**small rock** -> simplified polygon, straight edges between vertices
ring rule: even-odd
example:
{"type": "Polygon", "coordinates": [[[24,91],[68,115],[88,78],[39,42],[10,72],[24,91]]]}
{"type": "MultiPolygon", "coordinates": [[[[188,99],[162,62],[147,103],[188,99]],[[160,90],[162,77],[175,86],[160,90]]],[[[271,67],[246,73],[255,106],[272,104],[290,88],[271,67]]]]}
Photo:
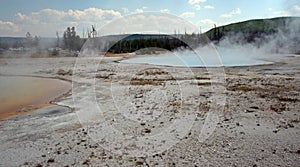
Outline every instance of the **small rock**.
{"type": "Polygon", "coordinates": [[[137,166],[139,166],[143,165],[143,162],[142,161],[138,161],[134,164],[137,166]]]}
{"type": "Polygon", "coordinates": [[[48,159],[47,163],[53,163],[55,161],[54,158],[49,158],[51,159],[48,159]]]}
{"type": "Polygon", "coordinates": [[[254,109],[258,109],[260,108],[256,106],[252,106],[249,108],[254,109]]]}
{"type": "Polygon", "coordinates": [[[245,112],[248,113],[252,113],[256,111],[252,110],[246,109],[245,112]]]}
{"type": "Polygon", "coordinates": [[[222,121],[229,121],[231,119],[228,118],[226,118],[222,121]]]}
{"type": "Polygon", "coordinates": [[[225,158],[231,158],[231,156],[229,155],[225,155],[225,158]]]}
{"type": "Polygon", "coordinates": [[[285,103],[280,103],[276,104],[270,105],[270,110],[272,110],[278,113],[280,113],[287,109],[287,107],[285,103]]]}
{"type": "Polygon", "coordinates": [[[72,73],[72,70],[66,71],[62,69],[59,69],[57,72],[58,75],[72,75],[73,71],[72,73]]]}
{"type": "Polygon", "coordinates": [[[151,133],[151,130],[149,129],[145,129],[144,132],[147,133],[151,133]]]}
{"type": "Polygon", "coordinates": [[[40,164],[38,164],[34,167],[42,167],[42,165],[40,164]]]}
{"type": "Polygon", "coordinates": [[[294,125],[290,123],[288,123],[288,125],[290,128],[294,128],[294,125]]]}
{"type": "Polygon", "coordinates": [[[286,124],[286,120],[281,118],[280,120],[279,118],[279,122],[283,124],[286,124]]]}
{"type": "Polygon", "coordinates": [[[90,160],[88,159],[86,160],[81,164],[85,165],[89,165],[90,164],[90,160]]]}
{"type": "Polygon", "coordinates": [[[135,95],[135,98],[142,98],[143,96],[143,94],[139,94],[135,95]]]}

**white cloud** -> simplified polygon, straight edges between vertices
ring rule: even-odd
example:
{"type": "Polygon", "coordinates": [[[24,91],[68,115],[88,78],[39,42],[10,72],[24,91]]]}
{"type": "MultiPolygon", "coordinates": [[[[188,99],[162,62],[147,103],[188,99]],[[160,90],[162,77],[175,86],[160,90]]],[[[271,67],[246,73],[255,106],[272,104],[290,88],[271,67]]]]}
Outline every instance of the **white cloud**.
{"type": "Polygon", "coordinates": [[[296,12],[300,12],[300,6],[296,5],[295,4],[292,8],[292,10],[294,10],[296,12]]]}
{"type": "Polygon", "coordinates": [[[104,10],[96,8],[87,8],[89,9],[80,10],[76,10],[60,11],[52,9],[44,9],[37,12],[32,12],[31,14],[27,15],[20,13],[18,13],[15,17],[16,22],[19,23],[43,24],[55,23],[59,22],[59,21],[68,23],[69,22],[87,22],[105,20],[121,17],[121,15],[118,11],[110,10],[104,10]]]}
{"type": "MultiPolygon", "coordinates": [[[[87,29],[91,30],[91,25],[95,25],[97,30],[99,31],[98,35],[104,35],[126,33],[150,33],[148,32],[157,33],[174,33],[174,30],[182,32],[186,29],[188,33],[199,31],[199,26],[198,28],[181,18],[161,13],[154,14],[145,12],[141,14],[130,15],[123,18],[119,12],[112,10],[106,10],[94,8],[89,8],[82,10],[73,10],[63,11],[50,9],[46,9],[30,13],[29,14],[17,13],[11,22],[0,21],[0,36],[18,36],[25,37],[26,32],[30,32],[33,36],[50,37],[55,37],[57,30],[61,38],[67,27],[75,26],[78,35],[82,36],[83,29],[87,32],[87,29]]],[[[194,17],[195,13],[188,12],[183,14],[184,17],[194,17]]],[[[164,12],[168,11],[163,9],[164,12]]]]}
{"type": "Polygon", "coordinates": [[[195,13],[193,12],[185,12],[181,14],[180,17],[187,18],[191,18],[195,17],[195,13]]]}
{"type": "Polygon", "coordinates": [[[222,18],[229,18],[233,16],[232,14],[223,14],[219,16],[222,18]]]}
{"type": "Polygon", "coordinates": [[[236,8],[236,9],[232,11],[229,13],[223,14],[219,16],[222,18],[230,18],[234,16],[235,15],[241,14],[241,12],[240,8],[236,8]]]}
{"type": "Polygon", "coordinates": [[[217,22],[213,20],[209,19],[202,19],[204,20],[199,20],[197,24],[197,25],[201,27],[202,31],[203,32],[204,32],[214,27],[214,24],[217,24],[217,22]]]}
{"type": "Polygon", "coordinates": [[[199,24],[208,25],[212,25],[216,24],[216,22],[210,19],[202,19],[204,20],[200,20],[199,23],[199,24]]]}
{"type": "Polygon", "coordinates": [[[144,13],[144,10],[148,8],[149,7],[144,6],[143,7],[136,9],[134,13],[144,13]]]}
{"type": "Polygon", "coordinates": [[[214,9],[214,6],[210,5],[205,5],[204,8],[207,9],[214,9]]]}
{"type": "Polygon", "coordinates": [[[274,11],[273,14],[278,15],[285,15],[285,16],[289,15],[289,12],[287,11],[274,11]]]}
{"type": "Polygon", "coordinates": [[[137,9],[136,8],[135,13],[143,13],[145,11],[142,9],[137,9]]]}
{"type": "Polygon", "coordinates": [[[188,3],[192,5],[198,4],[202,2],[206,2],[206,0],[189,0],[188,3]]]}
{"type": "Polygon", "coordinates": [[[0,32],[1,34],[5,34],[10,35],[11,33],[15,33],[19,32],[19,28],[14,23],[10,22],[8,22],[0,21],[0,32]]]}
{"type": "Polygon", "coordinates": [[[274,11],[273,14],[283,16],[300,16],[300,7],[299,5],[295,5],[291,7],[287,10],[279,11],[274,11]]]}
{"type": "Polygon", "coordinates": [[[198,4],[195,5],[196,10],[200,10],[201,8],[202,7],[198,4]]]}
{"type": "Polygon", "coordinates": [[[194,6],[197,11],[198,9],[198,12],[201,8],[201,6],[199,4],[202,2],[206,2],[206,0],[189,0],[188,2],[189,4],[194,6]]]}
{"type": "Polygon", "coordinates": [[[233,10],[232,14],[241,14],[241,12],[240,8],[235,9],[237,10],[233,10]]]}
{"type": "Polygon", "coordinates": [[[162,13],[170,13],[170,10],[168,9],[163,9],[159,11],[162,13]]]}
{"type": "Polygon", "coordinates": [[[167,34],[174,33],[174,30],[182,32],[186,29],[187,33],[198,32],[199,29],[189,22],[177,17],[175,17],[171,15],[167,15],[159,13],[154,14],[145,12],[146,13],[131,15],[122,19],[116,20],[115,22],[111,22],[100,31],[104,34],[117,34],[122,33],[126,34],[135,33],[161,33],[161,34],[165,33],[167,34]]]}
{"type": "Polygon", "coordinates": [[[91,27],[91,25],[103,25],[109,22],[114,19],[122,17],[118,11],[111,10],[107,10],[96,8],[89,8],[82,10],[74,10],[62,11],[51,9],[45,9],[35,12],[28,14],[18,13],[16,14],[13,22],[5,22],[1,21],[0,28],[0,36],[25,36],[26,32],[30,32],[34,35],[36,35],[44,37],[55,36],[55,32],[58,31],[61,35],[66,28],[66,27],[75,26],[77,31],[80,36],[83,28],[91,27]],[[10,27],[9,31],[6,27],[10,27]]]}
{"type": "Polygon", "coordinates": [[[129,13],[129,9],[124,7],[122,9],[124,13],[129,13]]]}

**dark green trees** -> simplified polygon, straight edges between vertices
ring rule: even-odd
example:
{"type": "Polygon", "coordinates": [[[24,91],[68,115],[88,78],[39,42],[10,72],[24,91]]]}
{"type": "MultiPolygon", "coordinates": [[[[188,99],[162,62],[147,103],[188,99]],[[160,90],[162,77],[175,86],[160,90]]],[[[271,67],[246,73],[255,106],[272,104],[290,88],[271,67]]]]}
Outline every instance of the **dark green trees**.
{"type": "Polygon", "coordinates": [[[142,37],[138,39],[123,39],[117,42],[112,42],[111,46],[113,47],[109,48],[108,52],[115,53],[128,53],[136,51],[141,49],[148,48],[160,48],[164,49],[171,50],[175,49],[179,47],[187,47],[187,44],[181,40],[178,39],[171,36],[162,36],[164,37],[142,38],[142,37]]]}
{"type": "Polygon", "coordinates": [[[82,41],[81,38],[77,35],[76,34],[75,27],[69,28],[71,27],[67,27],[67,30],[64,32],[63,37],[64,45],[65,49],[74,50],[78,51],[78,49],[79,51],[82,45],[82,41]]]}

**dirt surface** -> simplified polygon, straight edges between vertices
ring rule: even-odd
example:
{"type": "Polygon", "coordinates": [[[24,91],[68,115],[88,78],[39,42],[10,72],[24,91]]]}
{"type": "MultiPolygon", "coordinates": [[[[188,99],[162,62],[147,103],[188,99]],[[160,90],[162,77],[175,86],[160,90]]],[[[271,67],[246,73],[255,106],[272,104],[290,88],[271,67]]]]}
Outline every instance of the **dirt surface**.
{"type": "MultiPolygon", "coordinates": [[[[275,64],[245,67],[207,68],[179,68],[137,64],[125,64],[115,62],[121,58],[114,57],[77,59],[73,58],[36,58],[32,59],[8,58],[0,58],[0,75],[24,75],[50,77],[57,77],[68,80],[73,80],[73,92],[56,101],[60,106],[43,108],[26,115],[18,116],[0,122],[0,166],[298,166],[300,161],[300,67],[300,55],[278,55],[271,60],[275,64]],[[171,143],[169,146],[135,150],[140,143],[133,143],[127,146],[127,140],[121,145],[113,145],[123,137],[118,135],[110,141],[97,140],[100,137],[114,135],[111,131],[101,131],[99,124],[105,122],[124,134],[129,134],[137,138],[154,136],[164,131],[166,127],[170,127],[183,116],[188,120],[178,125],[174,133],[180,135],[174,138],[170,137],[161,141],[163,145],[171,143]],[[210,113],[214,113],[215,117],[207,122],[210,113]],[[141,156],[133,156],[134,151],[141,153],[141,156]],[[98,116],[97,110],[101,110],[102,115],[98,116]],[[93,102],[97,102],[97,108],[93,107],[93,102]],[[214,126],[210,131],[208,125],[214,126]],[[101,133],[95,136],[97,130],[101,133]],[[223,77],[224,81],[218,80],[223,77]]],[[[149,142],[145,148],[154,144],[149,142]]]]}

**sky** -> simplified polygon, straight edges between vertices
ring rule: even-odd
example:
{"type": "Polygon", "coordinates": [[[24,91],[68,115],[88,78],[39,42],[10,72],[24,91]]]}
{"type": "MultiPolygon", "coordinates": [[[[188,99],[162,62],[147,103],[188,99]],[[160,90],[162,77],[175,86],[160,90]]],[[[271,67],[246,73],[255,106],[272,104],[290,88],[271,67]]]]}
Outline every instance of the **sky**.
{"type": "Polygon", "coordinates": [[[191,25],[204,32],[212,28],[215,24],[218,26],[251,19],[257,19],[287,16],[300,16],[300,0],[126,0],[32,0],[1,0],[0,13],[0,36],[24,37],[28,31],[34,36],[47,37],[55,37],[57,32],[61,36],[67,27],[75,27],[79,36],[83,37],[93,24],[101,35],[138,32],[154,32],[171,33],[189,31],[191,25]],[[149,14],[149,12],[155,13],[155,15],[149,14]]]}

